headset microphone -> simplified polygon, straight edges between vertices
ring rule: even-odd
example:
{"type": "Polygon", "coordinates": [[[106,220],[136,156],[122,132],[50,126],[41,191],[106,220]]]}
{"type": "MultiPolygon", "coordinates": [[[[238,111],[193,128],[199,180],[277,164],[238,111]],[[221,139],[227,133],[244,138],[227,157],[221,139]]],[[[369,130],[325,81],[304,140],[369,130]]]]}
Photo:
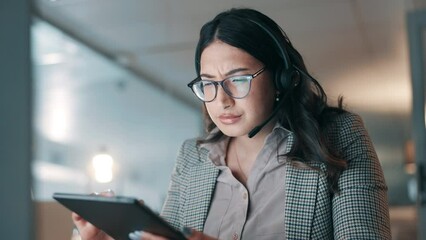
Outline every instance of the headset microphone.
{"type": "Polygon", "coordinates": [[[272,120],[279,111],[281,108],[281,107],[285,101],[286,98],[285,97],[281,99],[280,100],[274,110],[268,118],[263,122],[254,128],[248,133],[248,137],[251,138],[255,136],[258,132],[272,120]]]}

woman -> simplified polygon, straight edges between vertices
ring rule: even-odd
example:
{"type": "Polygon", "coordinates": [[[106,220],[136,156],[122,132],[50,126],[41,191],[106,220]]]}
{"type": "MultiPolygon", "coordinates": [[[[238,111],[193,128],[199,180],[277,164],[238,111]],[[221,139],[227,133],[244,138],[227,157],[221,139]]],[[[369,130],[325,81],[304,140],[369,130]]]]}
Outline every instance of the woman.
{"type": "MultiPolygon", "coordinates": [[[[177,229],[183,229],[189,239],[391,239],[388,211],[387,189],[378,159],[360,117],[342,109],[342,99],[337,107],[327,106],[326,95],[317,81],[308,74],[302,58],[278,25],[272,20],[258,11],[247,9],[232,9],[218,15],[202,27],[196,51],[195,62],[198,77],[188,85],[204,104],[207,134],[205,138],[186,141],[181,148],[171,180],[169,192],[161,215],[177,229]]],[[[164,239],[149,233],[130,233],[131,239],[164,239]]],[[[95,229],[80,227],[87,222],[74,216],[75,222],[82,232],[95,229]]]]}

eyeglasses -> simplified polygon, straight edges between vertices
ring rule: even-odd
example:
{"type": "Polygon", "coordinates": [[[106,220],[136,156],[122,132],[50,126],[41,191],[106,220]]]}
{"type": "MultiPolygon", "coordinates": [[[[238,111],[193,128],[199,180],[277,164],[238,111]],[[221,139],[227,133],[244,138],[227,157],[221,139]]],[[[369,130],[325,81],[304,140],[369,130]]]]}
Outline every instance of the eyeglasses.
{"type": "Polygon", "coordinates": [[[205,102],[210,102],[214,100],[217,96],[218,84],[222,87],[226,94],[227,94],[233,98],[239,99],[243,98],[247,96],[250,90],[251,86],[251,81],[256,77],[262,73],[267,68],[264,67],[251,75],[245,75],[233,76],[225,79],[221,81],[205,80],[201,79],[201,77],[198,77],[192,81],[187,85],[199,99],[205,102]]]}

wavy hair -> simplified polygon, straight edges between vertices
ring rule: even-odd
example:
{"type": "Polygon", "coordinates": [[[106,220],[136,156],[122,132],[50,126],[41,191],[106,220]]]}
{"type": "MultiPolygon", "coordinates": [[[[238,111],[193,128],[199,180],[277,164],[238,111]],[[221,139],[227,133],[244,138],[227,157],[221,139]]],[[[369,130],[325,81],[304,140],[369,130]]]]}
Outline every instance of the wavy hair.
{"type": "MultiPolygon", "coordinates": [[[[337,115],[345,112],[342,107],[342,97],[339,98],[337,107],[332,107],[327,104],[327,97],[321,85],[308,73],[302,57],[294,47],[282,29],[270,18],[256,10],[243,8],[245,9],[233,9],[220,13],[212,20],[208,22],[201,28],[199,41],[196,48],[195,59],[196,74],[200,75],[200,60],[203,50],[213,42],[218,40],[245,51],[263,63],[274,76],[282,66],[284,59],[274,39],[263,29],[257,23],[267,26],[283,44],[292,64],[301,72],[298,84],[285,92],[280,92],[280,96],[285,96],[284,103],[277,114],[277,121],[284,127],[294,134],[295,143],[290,151],[286,155],[289,160],[309,166],[310,161],[324,163],[327,168],[326,172],[329,189],[333,192],[338,192],[338,180],[343,170],[347,168],[347,163],[332,146],[328,139],[328,130],[332,121],[337,115]]],[[[208,114],[203,104],[203,113],[205,120],[206,131],[212,136],[207,139],[200,139],[198,143],[218,141],[224,135],[213,122],[208,114]]]]}

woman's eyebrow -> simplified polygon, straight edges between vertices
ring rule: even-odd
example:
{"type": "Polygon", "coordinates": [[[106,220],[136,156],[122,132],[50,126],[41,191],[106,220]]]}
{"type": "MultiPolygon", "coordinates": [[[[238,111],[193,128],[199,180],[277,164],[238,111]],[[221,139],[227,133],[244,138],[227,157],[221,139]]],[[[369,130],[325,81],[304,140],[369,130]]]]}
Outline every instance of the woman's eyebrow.
{"type": "MultiPolygon", "coordinates": [[[[249,69],[247,68],[237,68],[232,70],[231,70],[225,74],[225,76],[229,76],[242,71],[246,71],[249,69]]],[[[204,74],[200,74],[200,77],[212,78],[216,77],[215,76],[208,74],[202,73],[204,74]]]]}

